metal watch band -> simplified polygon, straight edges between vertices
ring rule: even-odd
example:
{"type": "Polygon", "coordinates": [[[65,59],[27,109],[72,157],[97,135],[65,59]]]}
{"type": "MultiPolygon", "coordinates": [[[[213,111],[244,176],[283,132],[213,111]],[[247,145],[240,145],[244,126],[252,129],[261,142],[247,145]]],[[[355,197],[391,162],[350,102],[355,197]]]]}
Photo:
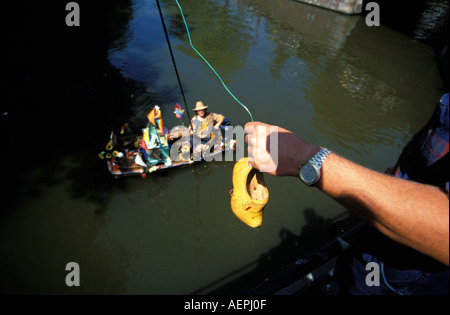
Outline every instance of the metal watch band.
{"type": "Polygon", "coordinates": [[[319,150],[319,151],[307,162],[315,165],[320,169],[323,162],[326,158],[328,155],[332,153],[331,151],[324,147],[319,150]]]}

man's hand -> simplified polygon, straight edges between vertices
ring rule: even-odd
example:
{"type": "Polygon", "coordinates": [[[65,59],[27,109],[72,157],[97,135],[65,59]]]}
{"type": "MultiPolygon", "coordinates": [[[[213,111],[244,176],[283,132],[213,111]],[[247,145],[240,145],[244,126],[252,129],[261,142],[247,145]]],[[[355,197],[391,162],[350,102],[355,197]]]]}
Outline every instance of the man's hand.
{"type": "Polygon", "coordinates": [[[276,176],[291,176],[298,177],[299,166],[306,162],[320,150],[320,146],[310,144],[291,132],[283,128],[258,122],[250,122],[245,125],[246,139],[248,146],[248,153],[251,158],[250,163],[252,167],[276,176]]]}

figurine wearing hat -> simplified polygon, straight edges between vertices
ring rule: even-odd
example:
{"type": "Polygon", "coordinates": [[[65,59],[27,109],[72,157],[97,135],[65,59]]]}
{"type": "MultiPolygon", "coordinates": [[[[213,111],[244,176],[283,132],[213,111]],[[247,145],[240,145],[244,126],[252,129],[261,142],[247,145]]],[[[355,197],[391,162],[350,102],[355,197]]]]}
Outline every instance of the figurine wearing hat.
{"type": "Polygon", "coordinates": [[[211,136],[212,128],[219,129],[225,119],[224,115],[213,113],[208,113],[207,110],[208,106],[204,105],[203,101],[197,101],[194,110],[196,114],[192,119],[191,123],[192,122],[191,126],[193,127],[193,134],[201,138],[201,142],[204,143],[210,140],[211,136]]]}

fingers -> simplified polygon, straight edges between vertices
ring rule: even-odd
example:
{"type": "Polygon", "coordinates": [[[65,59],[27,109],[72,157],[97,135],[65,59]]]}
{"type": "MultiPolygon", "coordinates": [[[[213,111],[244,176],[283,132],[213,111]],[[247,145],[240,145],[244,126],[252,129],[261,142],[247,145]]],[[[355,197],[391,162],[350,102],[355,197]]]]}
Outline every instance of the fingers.
{"type": "Polygon", "coordinates": [[[260,122],[250,122],[245,125],[244,130],[247,134],[245,140],[248,146],[248,150],[249,162],[252,167],[263,172],[267,172],[270,174],[275,174],[278,159],[277,156],[277,141],[272,142],[270,138],[274,136],[277,137],[277,133],[278,127],[260,122]]]}
{"type": "MultiPolygon", "coordinates": [[[[255,149],[258,139],[258,137],[261,137],[261,134],[257,134],[256,131],[258,127],[265,124],[258,122],[250,122],[245,125],[244,130],[247,134],[245,136],[245,142],[247,143],[248,147],[248,153],[251,161],[252,160],[253,161],[253,157],[255,156],[255,149]]],[[[253,164],[252,166],[254,167],[254,161],[253,164]]]]}
{"type": "Polygon", "coordinates": [[[244,131],[247,133],[254,133],[257,127],[260,126],[264,126],[268,127],[272,126],[261,122],[248,122],[244,127],[244,131]]]}
{"type": "Polygon", "coordinates": [[[249,160],[248,160],[251,167],[255,169],[258,169],[257,165],[253,159],[249,158],[249,160]]]}
{"type": "Polygon", "coordinates": [[[266,134],[264,134],[260,133],[265,129],[261,127],[268,127],[272,126],[261,122],[249,122],[245,125],[244,130],[245,134],[246,133],[245,139],[246,143],[250,146],[254,146],[257,137],[266,136],[266,134]],[[257,132],[258,129],[258,134],[257,132]]]}
{"type": "Polygon", "coordinates": [[[251,152],[253,148],[257,146],[258,142],[261,146],[261,144],[265,144],[267,138],[270,134],[269,129],[270,131],[270,127],[275,127],[273,126],[259,122],[250,122],[245,125],[244,130],[246,134],[245,137],[245,141],[248,145],[248,150],[250,155],[251,152]]]}

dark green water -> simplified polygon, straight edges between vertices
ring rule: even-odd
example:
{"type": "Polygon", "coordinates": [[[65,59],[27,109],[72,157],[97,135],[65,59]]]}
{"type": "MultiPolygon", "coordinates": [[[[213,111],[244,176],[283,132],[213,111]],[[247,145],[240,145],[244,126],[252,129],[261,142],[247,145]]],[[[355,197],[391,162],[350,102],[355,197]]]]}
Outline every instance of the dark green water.
{"type": "MultiPolygon", "coordinates": [[[[4,188],[5,205],[0,222],[0,287],[2,293],[75,294],[141,294],[242,293],[272,272],[330,239],[329,225],[348,212],[332,200],[292,178],[265,177],[270,196],[261,229],[250,229],[233,216],[229,203],[233,162],[202,163],[141,178],[113,179],[97,156],[108,140],[110,130],[128,121],[137,129],[145,125],[147,112],[157,103],[162,108],[165,126],[173,126],[179,123],[172,113],[176,102],[182,102],[155,1],[137,0],[120,6],[114,2],[97,8],[80,1],[82,18],[80,29],[66,29],[64,6],[54,7],[48,20],[27,20],[29,26],[38,21],[34,30],[18,22],[11,27],[11,45],[6,48],[12,56],[9,93],[4,93],[2,124],[2,160],[15,167],[5,167],[4,188]],[[67,287],[65,265],[73,261],[80,265],[80,287],[67,287]],[[28,151],[15,157],[9,149],[21,142],[30,144],[28,151]]],[[[391,28],[366,26],[363,16],[347,16],[289,0],[207,0],[201,1],[181,1],[195,46],[212,64],[231,90],[250,110],[256,120],[283,126],[308,140],[325,146],[359,163],[380,171],[393,164],[412,134],[426,122],[443,90],[443,83],[431,47],[391,28]]],[[[190,47],[175,1],[163,0],[162,6],[182,83],[190,110],[200,99],[214,112],[225,114],[236,125],[244,125],[250,118],[224,89],[212,72],[190,47]]]]}

